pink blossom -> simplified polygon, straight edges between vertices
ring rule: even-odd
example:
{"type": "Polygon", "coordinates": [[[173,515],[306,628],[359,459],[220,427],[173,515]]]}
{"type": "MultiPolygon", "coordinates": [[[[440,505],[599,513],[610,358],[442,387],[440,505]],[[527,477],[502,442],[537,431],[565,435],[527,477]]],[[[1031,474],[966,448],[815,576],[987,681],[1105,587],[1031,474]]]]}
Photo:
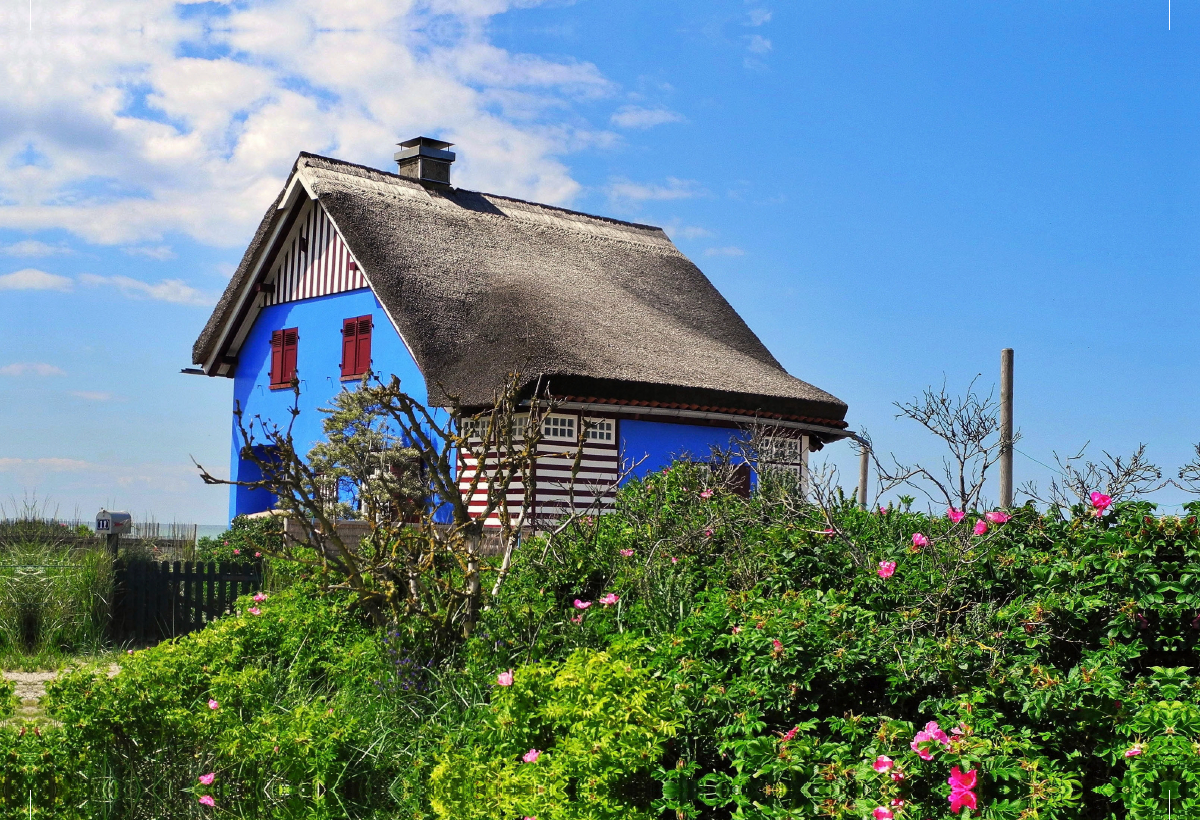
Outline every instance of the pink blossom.
{"type": "Polygon", "coordinates": [[[581,624],[584,616],[581,614],[571,618],[571,622],[577,624],[581,624]]]}
{"type": "Polygon", "coordinates": [[[534,763],[539,759],[541,752],[535,748],[530,750],[523,755],[522,760],[527,763],[534,763]]]}
{"type": "Polygon", "coordinates": [[[198,802],[202,805],[210,807],[214,807],[215,803],[214,798],[208,795],[204,795],[199,797],[199,801],[198,802]]]}
{"type": "Polygon", "coordinates": [[[923,534],[919,532],[913,534],[912,541],[914,547],[919,548],[928,547],[930,543],[928,538],[923,534]]]}
{"type": "Polygon", "coordinates": [[[236,548],[233,550],[233,554],[236,555],[240,555],[240,549],[236,548]]]}
{"type": "Polygon", "coordinates": [[[734,626],[731,631],[733,635],[739,634],[742,630],[743,629],[739,626],[734,626]]]}
{"type": "Polygon", "coordinates": [[[887,772],[893,768],[895,764],[891,758],[881,755],[874,761],[873,766],[874,770],[880,773],[887,772]]]}
{"type": "Polygon", "coordinates": [[[880,806],[873,810],[872,816],[877,820],[890,820],[894,818],[894,814],[888,807],[880,806]]]}
{"type": "Polygon", "coordinates": [[[203,785],[211,785],[215,778],[215,773],[210,773],[199,776],[199,782],[203,785]]]}
{"type": "Polygon", "coordinates": [[[713,530],[711,529],[706,529],[703,534],[707,537],[711,537],[713,534],[713,530]]]}
{"type": "Polygon", "coordinates": [[[1011,515],[1002,511],[993,511],[985,514],[985,517],[988,522],[999,525],[1006,523],[1011,519],[1011,515]]]}
{"type": "Polygon", "coordinates": [[[591,606],[591,602],[584,602],[579,599],[575,599],[574,604],[575,609],[580,610],[585,610],[591,606]]]}
{"type": "Polygon", "coordinates": [[[671,563],[673,564],[677,564],[679,560],[677,557],[671,557],[671,563]]]}
{"type": "Polygon", "coordinates": [[[903,771],[896,770],[891,773],[891,779],[897,782],[902,781],[907,778],[903,771]]]}
{"type": "Polygon", "coordinates": [[[707,499],[712,497],[713,493],[712,489],[704,489],[700,494],[700,498],[707,499]]]}
{"type": "Polygon", "coordinates": [[[976,536],[984,535],[988,530],[988,525],[986,521],[981,519],[976,522],[973,531],[976,536]]]}
{"type": "Polygon", "coordinates": [[[630,557],[634,554],[634,550],[630,549],[623,549],[619,551],[619,555],[626,558],[630,557]]]}
{"type": "Polygon", "coordinates": [[[259,558],[263,557],[262,556],[261,552],[256,551],[254,557],[259,558]]]}
{"type": "Polygon", "coordinates": [[[954,508],[948,508],[947,513],[947,517],[955,524],[959,523],[965,516],[965,512],[954,508]]]}
{"type": "Polygon", "coordinates": [[[600,597],[599,602],[605,606],[615,605],[620,600],[618,594],[610,593],[600,597]]]}
{"type": "Polygon", "coordinates": [[[267,596],[260,592],[253,596],[252,600],[256,603],[261,603],[267,601],[267,596]]]}
{"type": "Polygon", "coordinates": [[[887,515],[890,511],[890,509],[881,505],[879,509],[881,515],[887,515]]]}
{"type": "Polygon", "coordinates": [[[964,806],[972,810],[977,809],[977,798],[972,790],[976,784],[976,770],[973,769],[965,773],[961,772],[957,765],[951,768],[951,775],[947,782],[951,787],[951,793],[948,799],[951,805],[951,812],[959,813],[964,806]]]}
{"type": "Polygon", "coordinates": [[[1124,756],[1126,758],[1131,758],[1142,754],[1144,750],[1143,744],[1137,743],[1125,751],[1124,756]]]}
{"type": "Polygon", "coordinates": [[[786,742],[790,741],[794,738],[798,731],[798,727],[793,727],[781,736],[782,741],[786,742]]]}
{"type": "Polygon", "coordinates": [[[781,641],[777,639],[773,639],[772,643],[773,647],[773,655],[777,656],[780,655],[784,652],[784,646],[781,641]]]}
{"type": "Polygon", "coordinates": [[[894,574],[897,564],[893,561],[880,561],[877,573],[880,578],[885,579],[889,578],[894,574]]]}
{"type": "Polygon", "coordinates": [[[257,607],[251,607],[247,610],[249,614],[257,616],[261,614],[261,610],[257,607]]]}
{"type": "Polygon", "coordinates": [[[905,804],[907,802],[900,798],[896,798],[892,800],[890,805],[895,808],[902,808],[905,804]]]}
{"type": "Polygon", "coordinates": [[[924,729],[917,732],[913,740],[910,744],[910,748],[924,760],[932,760],[932,755],[922,744],[928,741],[935,741],[945,746],[949,746],[950,740],[945,732],[941,730],[937,722],[931,721],[926,724],[924,729]]]}
{"type": "Polygon", "coordinates": [[[220,707],[218,701],[214,699],[210,699],[207,705],[210,710],[216,710],[220,707]]]}
{"type": "Polygon", "coordinates": [[[1101,514],[1112,504],[1112,500],[1111,496],[1098,492],[1091,492],[1090,497],[1091,505],[1095,508],[1097,516],[1101,514]]]}
{"type": "Polygon", "coordinates": [[[960,721],[960,724],[951,730],[951,734],[956,735],[964,735],[969,732],[969,728],[964,722],[960,721]]]}
{"type": "Polygon", "coordinates": [[[513,685],[514,679],[513,670],[510,669],[497,675],[497,685],[505,687],[513,685]]]}
{"type": "Polygon", "coordinates": [[[826,527],[821,533],[827,536],[832,536],[836,534],[836,531],[831,527],[826,527]]]}

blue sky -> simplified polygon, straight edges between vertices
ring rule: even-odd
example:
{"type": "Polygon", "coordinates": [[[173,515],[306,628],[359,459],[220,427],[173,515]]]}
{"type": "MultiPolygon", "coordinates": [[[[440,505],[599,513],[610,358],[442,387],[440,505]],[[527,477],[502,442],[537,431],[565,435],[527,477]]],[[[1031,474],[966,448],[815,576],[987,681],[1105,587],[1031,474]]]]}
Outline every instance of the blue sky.
{"type": "MultiPolygon", "coordinates": [[[[1047,482],[1054,452],[1126,453],[1146,441],[1150,457],[1172,474],[1200,440],[1194,310],[1197,297],[1197,85],[1200,5],[1187,3],[1154,2],[678,2],[470,0],[179,4],[115,0],[90,9],[35,3],[1,12],[0,94],[0,500],[44,495],[66,515],[109,505],[163,521],[218,522],[224,517],[225,493],[199,484],[188,458],[227,468],[230,383],[177,374],[255,226],[301,149],[390,169],[394,142],[420,133],[455,141],[457,184],[664,226],[792,373],[848,401],[852,426],[868,428],[881,451],[933,462],[940,453],[911,422],[897,421],[891,404],[945,378],[952,389],[996,382],[1001,347],[1017,349],[1018,481],[1047,482]]],[[[854,484],[853,458],[843,445],[825,451],[854,484]]],[[[1156,496],[1166,506],[1187,500],[1170,489],[1156,496]]]]}

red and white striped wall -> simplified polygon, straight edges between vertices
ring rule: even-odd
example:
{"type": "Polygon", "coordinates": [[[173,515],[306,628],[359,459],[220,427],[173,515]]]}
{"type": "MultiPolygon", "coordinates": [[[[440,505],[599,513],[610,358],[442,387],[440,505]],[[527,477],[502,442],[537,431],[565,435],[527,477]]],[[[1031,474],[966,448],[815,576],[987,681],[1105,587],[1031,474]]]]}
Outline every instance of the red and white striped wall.
{"type": "MultiPolygon", "coordinates": [[[[582,512],[592,509],[599,513],[612,510],[620,468],[616,419],[595,419],[607,425],[584,442],[580,468],[572,489],[571,472],[576,453],[579,417],[568,414],[554,414],[558,422],[573,420],[565,429],[560,423],[539,442],[538,453],[532,472],[534,484],[533,506],[527,526],[549,525],[572,511],[582,512]],[[551,432],[564,433],[561,439],[551,437],[551,432]]],[[[481,515],[486,511],[488,487],[486,482],[488,462],[496,456],[492,452],[484,461],[485,474],[468,501],[468,509],[473,516],[481,515]]],[[[459,489],[466,496],[478,466],[473,455],[464,453],[460,460],[459,489]]],[[[524,501],[525,485],[518,478],[507,488],[510,513],[515,524],[524,501]]],[[[498,511],[493,511],[484,524],[489,528],[497,528],[501,525],[498,511]]]]}
{"type": "Polygon", "coordinates": [[[265,295],[264,307],[369,287],[362,271],[330,219],[319,202],[310,202],[293,227],[286,244],[276,260],[275,266],[266,281],[274,283],[273,292],[265,295]]]}

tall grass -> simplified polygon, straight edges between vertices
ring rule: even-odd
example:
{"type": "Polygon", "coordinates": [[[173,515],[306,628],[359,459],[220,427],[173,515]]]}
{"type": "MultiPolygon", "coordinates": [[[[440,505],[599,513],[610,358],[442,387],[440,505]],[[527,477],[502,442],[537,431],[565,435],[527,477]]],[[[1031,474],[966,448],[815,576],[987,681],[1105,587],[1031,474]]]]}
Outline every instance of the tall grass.
{"type": "Polygon", "coordinates": [[[0,531],[0,664],[25,668],[55,666],[66,656],[97,653],[103,650],[111,612],[113,581],[112,564],[102,542],[95,539],[86,539],[54,522],[36,519],[7,521],[0,531]]]}

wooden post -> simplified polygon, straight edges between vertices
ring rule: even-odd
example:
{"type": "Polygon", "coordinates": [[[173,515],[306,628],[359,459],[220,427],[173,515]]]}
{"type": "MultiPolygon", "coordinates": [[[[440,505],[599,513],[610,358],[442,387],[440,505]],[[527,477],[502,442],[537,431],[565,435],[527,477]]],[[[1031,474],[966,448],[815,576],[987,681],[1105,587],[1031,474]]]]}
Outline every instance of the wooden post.
{"type": "Polygon", "coordinates": [[[857,498],[859,506],[866,508],[868,503],[868,493],[870,450],[866,444],[860,441],[859,477],[857,498]]]}
{"type": "Polygon", "coordinates": [[[1001,354],[1000,430],[999,491],[999,506],[1005,510],[1013,506],[1013,372],[1014,352],[1012,348],[1004,348],[1001,354]]]}
{"type": "Polygon", "coordinates": [[[809,493],[810,485],[809,463],[810,445],[810,437],[807,435],[802,435],[801,440],[801,492],[803,497],[807,498],[809,493]]]}

